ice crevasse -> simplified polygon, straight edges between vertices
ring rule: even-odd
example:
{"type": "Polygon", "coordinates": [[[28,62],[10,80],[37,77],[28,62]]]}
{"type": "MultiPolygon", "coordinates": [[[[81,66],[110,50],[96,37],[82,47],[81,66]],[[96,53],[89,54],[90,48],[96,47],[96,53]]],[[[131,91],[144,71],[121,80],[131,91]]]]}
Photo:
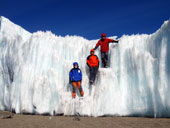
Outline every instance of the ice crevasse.
{"type": "MultiPolygon", "coordinates": [[[[124,35],[119,38],[119,44],[110,44],[109,61],[110,59],[110,67],[106,69],[100,66],[94,86],[89,86],[88,76],[88,72],[86,64],[86,59],[89,54],[90,49],[94,47],[98,40],[88,40],[78,36],[57,36],[49,31],[45,32],[40,31],[33,33],[28,32],[21,27],[13,23],[5,17],[1,17],[0,20],[0,110],[5,110],[12,111],[16,113],[45,114],[56,115],[60,114],[67,115],[74,115],[78,113],[83,116],[136,116],[165,117],[170,117],[170,97],[169,99],[170,90],[170,20],[165,22],[155,33],[151,34],[131,35],[132,36],[124,35]],[[79,92],[77,92],[76,98],[72,99],[71,94],[72,88],[69,82],[68,76],[73,62],[78,62],[83,75],[82,86],[85,94],[83,99],[79,99],[79,92]]],[[[100,57],[100,51],[98,47],[96,54],[100,57]]],[[[117,39],[114,35],[111,39],[117,39]]]]}

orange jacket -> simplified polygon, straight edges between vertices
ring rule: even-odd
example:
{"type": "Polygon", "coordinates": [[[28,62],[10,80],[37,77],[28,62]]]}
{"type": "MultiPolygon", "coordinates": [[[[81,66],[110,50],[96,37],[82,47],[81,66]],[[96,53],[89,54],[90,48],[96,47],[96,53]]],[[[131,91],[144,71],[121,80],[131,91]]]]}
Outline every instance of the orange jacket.
{"type": "Polygon", "coordinates": [[[99,60],[97,56],[95,55],[90,55],[87,57],[87,61],[86,62],[89,67],[99,67],[99,60]]]}

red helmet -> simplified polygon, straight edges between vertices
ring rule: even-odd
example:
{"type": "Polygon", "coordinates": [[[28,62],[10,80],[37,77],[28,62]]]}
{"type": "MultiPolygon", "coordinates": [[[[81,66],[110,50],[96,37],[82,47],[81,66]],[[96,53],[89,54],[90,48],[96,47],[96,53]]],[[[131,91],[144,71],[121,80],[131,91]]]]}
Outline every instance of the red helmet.
{"type": "Polygon", "coordinates": [[[107,34],[103,33],[102,32],[101,37],[106,37],[106,35],[107,34]]]}
{"type": "Polygon", "coordinates": [[[91,48],[90,53],[95,51],[96,50],[92,49],[91,48]]]}

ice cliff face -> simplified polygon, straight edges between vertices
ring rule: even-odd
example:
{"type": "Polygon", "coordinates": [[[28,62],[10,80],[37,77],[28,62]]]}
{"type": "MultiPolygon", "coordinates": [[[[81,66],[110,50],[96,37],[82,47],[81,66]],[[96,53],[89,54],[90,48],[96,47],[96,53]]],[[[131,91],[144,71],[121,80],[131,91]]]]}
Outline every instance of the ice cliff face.
{"type": "MultiPolygon", "coordinates": [[[[65,37],[57,36],[48,31],[44,32],[29,33],[18,25],[16,25],[4,17],[1,17],[0,24],[0,110],[4,110],[13,111],[17,113],[47,114],[54,115],[60,114],[71,115],[78,113],[82,115],[95,116],[111,115],[126,116],[140,116],[163,117],[170,117],[170,101],[169,97],[170,89],[170,49],[170,21],[165,22],[158,31],[150,35],[133,35],[129,36],[125,35],[120,38],[119,44],[110,44],[110,68],[107,69],[99,68],[99,72],[94,86],[89,87],[88,78],[88,71],[86,65],[86,58],[89,54],[89,50],[94,47],[97,42],[97,40],[90,41],[78,36],[67,36],[65,37]],[[68,84],[68,75],[74,61],[79,63],[83,76],[82,86],[85,93],[84,100],[79,100],[78,95],[76,99],[71,99],[71,85],[68,84]]],[[[95,53],[100,57],[99,48],[95,53]]]]}

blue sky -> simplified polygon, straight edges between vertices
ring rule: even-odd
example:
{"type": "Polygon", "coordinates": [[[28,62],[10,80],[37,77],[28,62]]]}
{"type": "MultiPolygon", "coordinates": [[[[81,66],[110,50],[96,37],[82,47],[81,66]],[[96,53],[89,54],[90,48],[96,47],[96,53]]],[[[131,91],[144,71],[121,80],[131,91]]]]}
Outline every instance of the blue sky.
{"type": "Polygon", "coordinates": [[[39,30],[45,31],[49,30],[58,35],[64,36],[69,35],[78,35],[90,40],[93,39],[99,39],[101,33],[105,33],[109,36],[116,36],[120,37],[124,34],[129,34],[127,35],[144,33],[149,34],[155,32],[162,25],[164,21],[170,19],[170,0],[108,0],[0,0],[0,15],[5,17],[9,19],[13,22],[21,26],[30,32],[35,32],[39,30]]]}

